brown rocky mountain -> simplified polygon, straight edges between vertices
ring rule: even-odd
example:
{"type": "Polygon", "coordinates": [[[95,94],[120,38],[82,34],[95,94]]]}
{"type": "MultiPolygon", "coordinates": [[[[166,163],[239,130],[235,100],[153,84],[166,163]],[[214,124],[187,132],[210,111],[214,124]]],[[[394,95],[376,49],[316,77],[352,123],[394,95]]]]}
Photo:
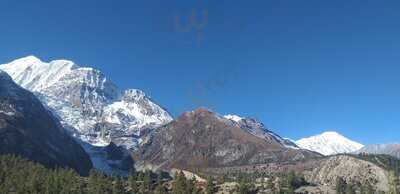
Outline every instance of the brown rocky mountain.
{"type": "Polygon", "coordinates": [[[197,171],[209,168],[231,167],[236,166],[262,164],[276,162],[287,162],[305,160],[312,158],[318,158],[322,155],[313,152],[296,148],[292,148],[279,141],[266,132],[262,137],[249,133],[247,129],[243,129],[237,122],[225,118],[206,109],[197,109],[199,110],[185,113],[172,122],[158,129],[152,133],[141,147],[135,154],[136,164],[137,167],[149,167],[155,169],[171,169],[176,168],[191,171],[197,171]]]}
{"type": "Polygon", "coordinates": [[[22,88],[13,82],[11,78],[4,72],[0,70],[0,154],[10,154],[19,155],[42,164],[49,167],[67,167],[72,168],[82,174],[87,174],[92,167],[90,159],[81,146],[66,133],[59,122],[41,103],[33,94],[22,88]]]}

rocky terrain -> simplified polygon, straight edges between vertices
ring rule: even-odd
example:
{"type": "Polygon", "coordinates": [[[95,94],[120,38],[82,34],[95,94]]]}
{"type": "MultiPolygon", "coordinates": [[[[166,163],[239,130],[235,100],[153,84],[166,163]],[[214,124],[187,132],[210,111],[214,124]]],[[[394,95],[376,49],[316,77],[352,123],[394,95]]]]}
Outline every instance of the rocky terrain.
{"type": "Polygon", "coordinates": [[[303,172],[307,181],[319,185],[327,185],[334,189],[336,182],[336,177],[342,177],[346,183],[350,183],[353,185],[371,185],[375,187],[375,190],[388,191],[389,185],[388,174],[387,170],[374,163],[360,159],[350,155],[338,155],[325,158],[321,160],[316,163],[312,164],[313,169],[309,169],[303,172]]]}
{"type": "Polygon", "coordinates": [[[168,170],[174,168],[182,169],[194,172],[207,168],[215,168],[235,166],[240,166],[252,164],[261,164],[284,161],[297,161],[320,157],[319,154],[309,151],[291,147],[282,142],[275,136],[266,131],[260,136],[249,132],[247,128],[237,121],[226,118],[208,110],[202,108],[194,111],[185,113],[175,120],[167,125],[157,129],[147,140],[135,155],[136,162],[137,167],[147,167],[164,169],[168,170]]]}
{"type": "Polygon", "coordinates": [[[89,157],[81,146],[72,138],[68,135],[59,122],[41,103],[33,94],[22,88],[13,82],[12,78],[4,72],[0,70],[0,154],[12,154],[19,155],[51,167],[67,167],[72,168],[83,174],[87,174],[92,167],[92,164],[89,157]]]}

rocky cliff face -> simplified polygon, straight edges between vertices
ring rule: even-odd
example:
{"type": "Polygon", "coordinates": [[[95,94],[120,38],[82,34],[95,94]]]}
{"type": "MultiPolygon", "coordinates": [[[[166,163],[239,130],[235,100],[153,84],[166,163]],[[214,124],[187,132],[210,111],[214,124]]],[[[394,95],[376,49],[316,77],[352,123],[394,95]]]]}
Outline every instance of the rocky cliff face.
{"type": "Polygon", "coordinates": [[[240,127],[237,122],[223,117],[206,109],[199,109],[195,111],[185,113],[177,119],[169,124],[156,130],[148,139],[134,156],[138,160],[137,165],[141,167],[150,166],[157,168],[170,169],[175,168],[189,170],[197,170],[207,168],[238,166],[252,164],[260,164],[283,161],[296,161],[321,156],[317,154],[306,150],[288,148],[274,137],[266,133],[261,137],[255,135],[240,127]]]}
{"type": "Polygon", "coordinates": [[[4,72],[0,70],[0,154],[16,154],[41,163],[47,166],[54,167],[58,166],[63,167],[70,167],[82,174],[87,174],[92,167],[90,159],[81,146],[66,133],[59,122],[41,103],[34,95],[14,83],[11,77],[4,72]]]}

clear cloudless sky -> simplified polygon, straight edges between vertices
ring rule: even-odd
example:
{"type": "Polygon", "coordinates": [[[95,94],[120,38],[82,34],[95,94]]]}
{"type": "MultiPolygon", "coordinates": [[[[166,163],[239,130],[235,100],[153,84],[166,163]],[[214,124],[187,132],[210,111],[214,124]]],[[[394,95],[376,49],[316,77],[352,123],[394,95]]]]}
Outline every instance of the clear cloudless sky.
{"type": "Polygon", "coordinates": [[[222,114],[234,113],[238,115],[256,117],[280,135],[294,139],[316,134],[326,130],[335,130],[363,144],[393,142],[398,142],[400,137],[400,1],[396,0],[254,0],[250,1],[212,0],[51,0],[0,0],[0,64],[23,56],[34,55],[45,61],[64,58],[85,66],[91,66],[102,70],[109,78],[123,89],[138,88],[143,90],[175,116],[183,112],[204,106],[222,114]],[[204,20],[204,12],[208,12],[208,20],[204,20]],[[193,14],[192,20],[188,19],[193,14]]]}

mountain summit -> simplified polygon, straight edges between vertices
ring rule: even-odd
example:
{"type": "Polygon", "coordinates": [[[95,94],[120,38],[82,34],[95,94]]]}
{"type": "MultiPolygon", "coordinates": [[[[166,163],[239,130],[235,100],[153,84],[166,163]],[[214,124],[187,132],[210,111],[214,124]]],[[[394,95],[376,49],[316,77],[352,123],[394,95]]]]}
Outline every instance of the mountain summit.
{"type": "Polygon", "coordinates": [[[168,124],[156,130],[151,135],[148,140],[139,150],[136,154],[137,163],[137,167],[151,167],[165,169],[165,170],[176,168],[191,171],[212,168],[220,168],[259,164],[264,164],[274,162],[284,162],[304,160],[311,158],[321,157],[319,154],[306,150],[292,148],[283,143],[274,135],[257,125],[262,125],[253,121],[246,124],[244,119],[241,124],[239,119],[231,120],[209,110],[201,108],[194,111],[184,113],[180,117],[168,124]]]}
{"type": "Polygon", "coordinates": [[[123,92],[100,71],[89,67],[82,67],[71,61],[65,60],[56,60],[49,62],[44,62],[33,55],[19,59],[15,60],[7,64],[0,65],[0,69],[8,73],[16,83],[35,94],[42,102],[61,122],[71,135],[79,140],[91,156],[95,166],[103,169],[105,164],[98,164],[99,158],[92,158],[99,153],[91,154],[93,150],[88,148],[88,146],[103,147],[108,145],[112,142],[127,149],[135,150],[142,141],[141,137],[153,129],[168,123],[173,120],[168,112],[158,105],[148,96],[142,91],[135,89],[130,89],[123,92]]]}
{"type": "Polygon", "coordinates": [[[334,131],[328,131],[318,135],[317,135],[306,138],[301,139],[295,142],[299,147],[320,153],[324,155],[332,155],[342,153],[350,153],[358,150],[362,148],[363,146],[362,144],[355,142],[334,131]]]}

